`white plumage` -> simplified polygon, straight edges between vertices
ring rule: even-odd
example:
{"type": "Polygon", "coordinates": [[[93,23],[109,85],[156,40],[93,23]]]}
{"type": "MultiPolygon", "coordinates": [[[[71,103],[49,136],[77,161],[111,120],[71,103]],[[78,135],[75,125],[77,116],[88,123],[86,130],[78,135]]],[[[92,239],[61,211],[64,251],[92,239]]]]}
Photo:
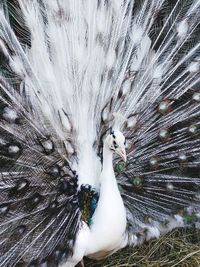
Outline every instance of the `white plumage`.
{"type": "Polygon", "coordinates": [[[109,149],[113,147],[113,141],[116,140],[116,143],[119,145],[118,152],[126,161],[125,147],[124,142],[125,142],[125,138],[120,132],[116,131],[114,140],[111,134],[105,140],[103,151],[103,165],[99,180],[100,187],[99,194],[100,195],[97,207],[92,217],[92,221],[90,227],[89,227],[83,222],[78,233],[74,249],[74,255],[67,263],[61,266],[66,267],[75,266],[85,256],[96,259],[100,259],[105,257],[126,246],[128,242],[128,237],[126,231],[126,224],[127,224],[125,207],[118,188],[113,168],[113,152],[109,149]]]}
{"type": "Polygon", "coordinates": [[[16,0],[15,5],[9,0],[4,0],[0,7],[0,50],[1,54],[0,85],[0,220],[1,233],[0,267],[15,266],[19,263],[23,266],[74,266],[85,256],[98,259],[108,256],[126,245],[134,246],[142,244],[146,240],[156,238],[176,227],[185,227],[188,214],[198,220],[199,190],[200,118],[199,66],[200,62],[199,23],[200,0],[187,1],[177,0],[174,4],[167,1],[95,0],[16,0]]]}

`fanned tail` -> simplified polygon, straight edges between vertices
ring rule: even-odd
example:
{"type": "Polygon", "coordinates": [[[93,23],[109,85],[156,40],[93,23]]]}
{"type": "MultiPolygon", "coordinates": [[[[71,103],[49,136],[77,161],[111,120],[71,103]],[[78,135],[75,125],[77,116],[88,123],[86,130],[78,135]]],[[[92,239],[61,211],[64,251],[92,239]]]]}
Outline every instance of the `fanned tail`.
{"type": "Polygon", "coordinates": [[[34,65],[27,55],[28,48],[23,48],[5,18],[4,14],[0,11],[1,22],[0,27],[0,48],[4,55],[0,80],[0,170],[1,174],[0,183],[0,237],[1,243],[0,266],[14,266],[19,262],[24,265],[51,263],[55,266],[64,261],[73,254],[73,245],[80,222],[80,213],[78,202],[77,178],[71,167],[73,152],[66,145],[71,138],[71,129],[63,129],[63,121],[55,105],[50,106],[50,102],[40,89],[42,81],[34,69],[34,65]]]}
{"type": "Polygon", "coordinates": [[[70,254],[80,221],[80,213],[77,202],[77,182],[98,187],[101,164],[97,154],[101,156],[103,138],[110,127],[121,128],[126,136],[128,149],[128,164],[124,165],[116,159],[116,174],[128,213],[128,217],[131,233],[139,233],[149,238],[178,224],[183,226],[183,217],[191,204],[195,214],[197,209],[199,184],[200,125],[199,121],[200,105],[199,79],[200,65],[199,20],[200,2],[178,0],[170,5],[167,0],[151,1],[147,0],[139,1],[124,0],[110,1],[79,0],[73,1],[18,0],[19,8],[9,7],[12,14],[12,19],[6,15],[5,6],[0,11],[0,49],[3,55],[3,62],[0,79],[1,90],[0,137],[1,158],[0,169],[1,173],[0,184],[1,196],[0,217],[2,248],[0,258],[0,266],[13,266],[21,259],[28,264],[33,260],[39,263],[54,260],[56,265],[70,254]],[[18,27],[14,31],[10,25],[13,19],[18,27]],[[72,169],[76,169],[79,176],[78,181],[72,169]]]}
{"type": "MultiPolygon", "coordinates": [[[[200,110],[199,75],[200,67],[199,54],[200,50],[199,37],[199,16],[200,4],[198,0],[187,3],[178,0],[173,6],[161,9],[157,16],[149,18],[147,35],[151,38],[150,50],[154,52],[149,61],[149,54],[142,59],[142,63],[136,71],[130,71],[135,65],[129,67],[124,84],[129,86],[127,91],[128,99],[121,92],[117,103],[122,99],[121,106],[117,112],[123,114],[129,155],[127,166],[121,162],[116,163],[116,172],[123,197],[128,209],[130,228],[130,233],[140,234],[131,241],[134,245],[152,237],[158,237],[160,233],[168,231],[175,227],[187,225],[188,217],[193,224],[198,220],[200,178],[199,180],[200,126],[199,120],[200,110]],[[151,23],[155,27],[160,20],[159,15],[164,22],[162,26],[152,32],[151,23]]],[[[142,20],[142,11],[138,15],[142,20]]],[[[143,9],[147,8],[144,0],[143,9]]]]}

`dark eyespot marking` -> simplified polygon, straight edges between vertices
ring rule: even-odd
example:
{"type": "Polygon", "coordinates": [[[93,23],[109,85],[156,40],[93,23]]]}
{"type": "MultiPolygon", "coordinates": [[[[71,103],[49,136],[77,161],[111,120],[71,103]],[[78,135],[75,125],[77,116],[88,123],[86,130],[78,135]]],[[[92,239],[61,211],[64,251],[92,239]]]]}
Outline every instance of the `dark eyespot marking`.
{"type": "Polygon", "coordinates": [[[13,234],[16,236],[14,237],[18,237],[18,238],[22,236],[26,231],[26,226],[24,225],[19,225],[19,226],[15,228],[13,234]]]}
{"type": "Polygon", "coordinates": [[[42,148],[44,153],[47,155],[49,155],[54,152],[54,148],[55,148],[53,141],[49,138],[51,137],[46,136],[48,137],[42,139],[38,139],[38,141],[42,148]]]}
{"type": "Polygon", "coordinates": [[[49,208],[47,208],[50,213],[52,213],[56,212],[56,211],[58,208],[59,204],[57,200],[56,200],[52,202],[51,202],[48,207],[49,208]]]}
{"type": "Polygon", "coordinates": [[[52,178],[53,179],[54,179],[58,178],[61,174],[61,170],[60,166],[56,165],[51,167],[49,172],[48,172],[52,178]]]}
{"type": "Polygon", "coordinates": [[[36,193],[33,194],[29,199],[26,204],[26,206],[29,210],[33,210],[33,209],[38,207],[39,203],[40,205],[43,200],[42,194],[41,196],[40,194],[36,192],[36,193]]]}
{"type": "Polygon", "coordinates": [[[0,216],[3,215],[7,214],[10,208],[8,204],[1,204],[0,207],[0,216]]]}
{"type": "Polygon", "coordinates": [[[16,144],[10,144],[9,146],[8,144],[7,150],[7,154],[8,156],[13,158],[18,157],[21,153],[21,149],[22,151],[21,147],[16,144]]]}
{"type": "Polygon", "coordinates": [[[115,140],[116,137],[113,133],[112,135],[115,140]]]}
{"type": "Polygon", "coordinates": [[[73,181],[74,182],[70,182],[70,181],[65,178],[67,177],[62,177],[60,180],[60,181],[58,185],[58,189],[60,193],[65,194],[70,196],[76,193],[77,187],[77,183],[73,181]]]}
{"type": "Polygon", "coordinates": [[[29,186],[30,183],[25,179],[20,179],[22,180],[18,181],[16,185],[10,190],[9,195],[11,197],[15,195],[24,193],[28,190],[29,186]]]}

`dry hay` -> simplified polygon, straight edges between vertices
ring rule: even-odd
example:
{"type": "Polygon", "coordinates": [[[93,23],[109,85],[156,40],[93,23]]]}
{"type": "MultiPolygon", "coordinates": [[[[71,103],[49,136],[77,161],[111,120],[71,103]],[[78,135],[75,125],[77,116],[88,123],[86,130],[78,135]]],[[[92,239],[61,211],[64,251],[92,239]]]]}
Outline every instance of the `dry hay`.
{"type": "Polygon", "coordinates": [[[131,266],[140,267],[200,267],[200,230],[193,228],[189,229],[177,229],[170,233],[158,239],[147,242],[142,246],[137,248],[127,248],[118,252],[106,259],[102,261],[96,262],[85,259],[85,267],[129,267],[131,266]]]}

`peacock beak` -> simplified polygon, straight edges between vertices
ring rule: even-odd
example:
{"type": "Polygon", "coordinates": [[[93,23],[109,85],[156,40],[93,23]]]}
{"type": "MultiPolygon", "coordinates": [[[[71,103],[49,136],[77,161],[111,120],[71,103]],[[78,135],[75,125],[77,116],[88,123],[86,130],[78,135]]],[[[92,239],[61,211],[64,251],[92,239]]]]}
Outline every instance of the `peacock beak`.
{"type": "Polygon", "coordinates": [[[126,150],[123,148],[118,148],[117,150],[116,148],[116,153],[122,158],[125,163],[127,160],[126,150]]]}

